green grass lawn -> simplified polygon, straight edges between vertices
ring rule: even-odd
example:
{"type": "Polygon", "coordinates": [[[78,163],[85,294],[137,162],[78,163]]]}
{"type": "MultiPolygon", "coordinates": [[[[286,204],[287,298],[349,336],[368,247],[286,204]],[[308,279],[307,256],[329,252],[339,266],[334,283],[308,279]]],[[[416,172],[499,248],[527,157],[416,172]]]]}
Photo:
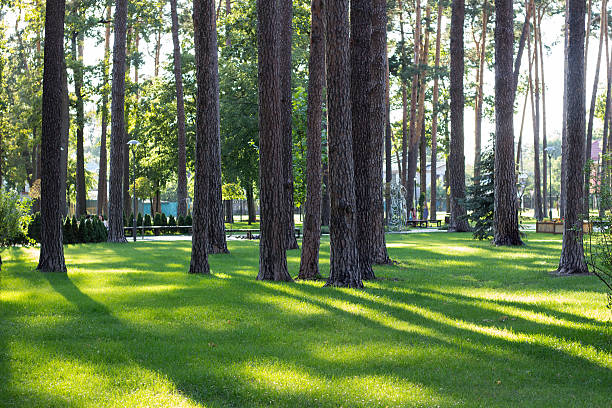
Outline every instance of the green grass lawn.
{"type": "MultiPolygon", "coordinates": [[[[37,248],[5,250],[0,285],[0,406],[17,407],[405,407],[417,406],[520,407],[610,407],[612,403],[612,330],[602,285],[593,277],[557,278],[549,276],[559,259],[560,236],[529,234],[526,248],[498,249],[463,234],[432,234],[388,235],[389,252],[399,265],[375,268],[379,280],[367,283],[364,290],[322,288],[322,282],[282,284],[257,282],[258,242],[229,241],[231,255],[211,255],[212,276],[188,276],[190,242],[142,242],[124,245],[98,244],[65,247],[69,275],[36,273],[37,248]]],[[[293,276],[299,269],[299,251],[289,252],[289,267],[293,276]]],[[[321,266],[325,275],[328,271],[329,242],[323,241],[321,266]]]]}

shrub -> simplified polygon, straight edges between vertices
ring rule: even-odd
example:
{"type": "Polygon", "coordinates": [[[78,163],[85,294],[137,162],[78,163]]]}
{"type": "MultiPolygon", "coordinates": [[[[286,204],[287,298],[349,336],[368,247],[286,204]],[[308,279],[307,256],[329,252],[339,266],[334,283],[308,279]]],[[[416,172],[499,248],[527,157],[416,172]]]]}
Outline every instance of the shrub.
{"type": "Polygon", "coordinates": [[[139,212],[137,218],[137,226],[139,227],[143,226],[143,218],[142,213],[139,212]]]}
{"type": "Polygon", "coordinates": [[[149,214],[146,214],[144,217],[144,221],[143,225],[146,227],[148,227],[152,226],[152,222],[151,217],[149,214]]]}
{"type": "MultiPolygon", "coordinates": [[[[161,215],[161,226],[165,227],[166,225],[167,227],[167,218],[165,214],[163,212],[161,215]]],[[[162,232],[165,233],[168,231],[166,229],[162,229],[162,232]]]]}
{"type": "MultiPolygon", "coordinates": [[[[32,220],[29,215],[30,205],[30,201],[21,201],[19,197],[16,193],[8,192],[3,193],[0,189],[0,248],[12,245],[21,240],[29,241],[26,235],[26,226],[32,220]]],[[[0,256],[0,269],[1,271],[2,261],[0,256]]]]}
{"type": "MultiPolygon", "coordinates": [[[[175,217],[172,215],[170,215],[168,219],[168,226],[174,227],[177,225],[175,217]]],[[[170,233],[174,233],[178,231],[175,229],[169,229],[168,232],[170,233]]]]}
{"type": "Polygon", "coordinates": [[[96,238],[94,229],[93,224],[91,219],[86,219],[85,223],[86,237],[86,243],[95,242],[96,242],[96,238]]]}
{"type": "MultiPolygon", "coordinates": [[[[185,217],[181,215],[179,215],[177,221],[178,226],[182,226],[181,227],[186,225],[185,217]]],[[[180,228],[179,231],[181,233],[186,233],[185,228],[180,228]]]]}
{"type": "Polygon", "coordinates": [[[162,222],[161,213],[156,213],[153,220],[153,224],[156,226],[162,226],[162,222]]]}
{"type": "Polygon", "coordinates": [[[80,243],[84,243],[88,242],[88,233],[86,227],[85,219],[83,217],[79,219],[78,226],[78,242],[80,243]]]}
{"type": "Polygon", "coordinates": [[[188,226],[192,226],[193,221],[192,218],[191,214],[188,214],[185,218],[185,225],[188,226]]]}
{"type": "Polygon", "coordinates": [[[79,224],[77,220],[76,216],[73,216],[71,224],[72,228],[72,241],[75,245],[76,244],[81,242],[80,238],[79,229],[79,224]]]}
{"type": "Polygon", "coordinates": [[[493,237],[494,217],[494,168],[495,158],[493,149],[485,150],[481,155],[480,170],[480,176],[478,180],[475,179],[472,185],[467,187],[466,199],[461,201],[468,213],[467,218],[474,226],[473,237],[480,240],[488,239],[493,237]]]}
{"type": "Polygon", "coordinates": [[[63,242],[64,245],[72,244],[74,243],[72,233],[72,229],[71,218],[67,217],[64,221],[62,226],[63,242]]]}
{"type": "Polygon", "coordinates": [[[32,220],[29,224],[27,228],[27,236],[32,240],[36,242],[40,242],[41,236],[41,216],[40,212],[37,212],[34,216],[32,220]]]}

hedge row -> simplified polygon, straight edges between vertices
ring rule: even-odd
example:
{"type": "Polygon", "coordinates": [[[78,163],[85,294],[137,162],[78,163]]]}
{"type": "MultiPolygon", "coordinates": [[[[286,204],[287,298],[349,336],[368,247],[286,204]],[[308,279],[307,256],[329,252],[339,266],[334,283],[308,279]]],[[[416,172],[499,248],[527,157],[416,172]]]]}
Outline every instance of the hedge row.
{"type": "MultiPolygon", "coordinates": [[[[68,217],[62,222],[63,244],[75,244],[84,243],[105,242],[107,239],[107,230],[102,221],[96,217],[88,218],[82,217],[80,220],[75,217],[68,217]]],[[[28,227],[28,237],[35,242],[40,242],[41,238],[41,216],[38,211],[34,216],[28,227]]]]}
{"type": "MultiPolygon", "coordinates": [[[[180,216],[176,219],[173,215],[167,216],[163,213],[156,213],[153,220],[149,214],[143,215],[139,213],[137,214],[136,221],[138,227],[143,227],[157,226],[162,227],[169,226],[173,227],[178,226],[192,226],[192,217],[189,213],[186,217],[180,216]]],[[[124,227],[132,227],[133,214],[130,214],[129,218],[124,216],[124,227]]],[[[178,231],[175,229],[170,229],[166,230],[162,229],[155,229],[155,233],[173,233],[178,231]]],[[[179,232],[186,233],[188,229],[180,229],[179,232]]]]}

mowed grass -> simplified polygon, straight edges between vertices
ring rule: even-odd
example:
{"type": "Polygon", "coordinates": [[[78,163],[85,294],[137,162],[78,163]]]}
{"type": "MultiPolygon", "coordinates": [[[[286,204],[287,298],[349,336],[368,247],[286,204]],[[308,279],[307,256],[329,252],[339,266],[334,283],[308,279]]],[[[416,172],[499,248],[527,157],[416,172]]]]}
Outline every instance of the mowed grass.
{"type": "MultiPolygon", "coordinates": [[[[0,406],[31,407],[448,407],[610,407],[612,403],[612,330],[602,285],[594,277],[554,278],[547,273],[556,267],[560,251],[560,236],[530,234],[525,248],[493,248],[489,243],[473,241],[468,234],[435,234],[387,235],[390,254],[399,264],[375,268],[378,278],[361,290],[322,288],[322,282],[275,283],[257,282],[258,242],[230,241],[231,255],[211,255],[212,276],[191,276],[186,273],[190,258],[190,242],[142,242],[124,245],[103,244],[66,246],[68,275],[36,273],[37,248],[5,250],[0,285],[0,406]]],[[[324,239],[321,257],[322,273],[328,274],[329,242],[324,239]]],[[[288,252],[291,275],[298,274],[299,251],[288,252]]]]}

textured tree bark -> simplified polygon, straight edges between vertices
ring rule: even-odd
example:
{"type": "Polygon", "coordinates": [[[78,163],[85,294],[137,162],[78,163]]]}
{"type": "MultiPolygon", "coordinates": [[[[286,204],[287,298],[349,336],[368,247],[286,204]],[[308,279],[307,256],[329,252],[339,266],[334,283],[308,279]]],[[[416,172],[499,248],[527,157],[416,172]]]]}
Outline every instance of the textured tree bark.
{"type": "Polygon", "coordinates": [[[69,103],[69,97],[66,62],[64,57],[62,72],[62,94],[61,115],[62,119],[61,138],[60,169],[60,181],[59,206],[62,217],[66,217],[68,213],[67,198],[67,169],[69,140],[70,122],[69,103]]]}
{"type": "Polygon", "coordinates": [[[279,32],[279,48],[278,48],[281,101],[281,105],[283,144],[283,175],[285,211],[284,221],[285,235],[285,248],[289,250],[299,248],[295,234],[293,186],[293,167],[292,152],[293,148],[292,127],[292,88],[291,84],[292,68],[291,62],[292,46],[292,23],[293,9],[291,0],[277,0],[279,32]]]}
{"type": "Polygon", "coordinates": [[[566,206],[562,251],[559,266],[556,272],[561,275],[581,273],[589,273],[585,262],[583,247],[583,226],[582,215],[584,149],[585,125],[585,86],[584,71],[585,5],[583,0],[568,0],[569,16],[568,59],[572,63],[568,64],[567,82],[568,105],[573,108],[567,110],[567,149],[566,154],[572,159],[566,161],[567,165],[565,174],[566,180],[565,196],[566,206]]]}
{"type": "Polygon", "coordinates": [[[209,232],[208,239],[208,252],[211,254],[229,253],[226,239],[224,219],[224,212],[222,196],[221,154],[220,131],[216,137],[212,137],[206,141],[206,145],[210,150],[209,154],[207,157],[211,162],[208,167],[210,174],[208,178],[209,183],[208,198],[208,215],[209,220],[208,225],[209,232]]]}
{"type": "Polygon", "coordinates": [[[486,51],[486,47],[487,29],[489,17],[488,10],[488,4],[487,0],[484,0],[482,15],[482,24],[481,37],[479,45],[479,64],[477,77],[477,94],[475,106],[475,151],[474,174],[474,183],[478,185],[480,177],[480,164],[482,132],[482,115],[484,76],[484,70],[486,51]]]}
{"type": "Polygon", "coordinates": [[[41,245],[39,262],[37,269],[42,272],[66,272],[62,240],[62,224],[61,210],[59,206],[61,145],[63,87],[64,53],[63,38],[64,32],[65,0],[48,0],[46,4],[45,36],[42,103],[42,133],[41,137],[42,151],[41,208],[41,245]]]}
{"type": "Polygon", "coordinates": [[[106,86],[109,80],[110,37],[111,6],[107,6],[107,11],[105,37],[105,44],[103,66],[103,82],[105,86],[102,94],[101,131],[99,170],[97,205],[97,215],[102,215],[106,216],[108,211],[107,208],[108,204],[107,195],[107,170],[108,166],[107,149],[108,109],[108,102],[109,97],[106,86]]]}
{"type": "Polygon", "coordinates": [[[127,17],[127,0],[116,0],[115,11],[112,82],[111,99],[111,147],[109,189],[109,223],[108,242],[126,243],[123,226],[123,194],[124,151],[126,147],[124,143],[126,133],[124,112],[125,98],[126,45],[127,17]]]}
{"type": "MultiPolygon", "coordinates": [[[[592,166],[591,159],[591,151],[593,128],[593,124],[599,79],[602,51],[604,41],[605,27],[607,23],[606,13],[602,13],[601,18],[603,22],[600,25],[600,36],[597,61],[590,104],[589,119],[587,129],[585,158],[586,168],[584,182],[584,198],[583,196],[584,206],[583,213],[588,219],[589,213],[589,203],[590,179],[592,166]]],[[[606,10],[607,2],[606,0],[602,0],[602,10],[606,10]]],[[[586,54],[585,56],[585,66],[586,64],[586,54]]]]}
{"type": "MultiPolygon", "coordinates": [[[[329,167],[327,162],[324,162],[322,166],[322,180],[323,184],[322,195],[321,221],[321,226],[329,226],[330,222],[331,202],[329,194],[329,167]]],[[[328,150],[327,145],[325,150],[328,150]]]]}
{"type": "Polygon", "coordinates": [[[318,265],[320,244],[321,226],[321,145],[323,89],[325,82],[325,12],[322,0],[312,0],[311,5],[311,25],[308,94],[307,117],[307,173],[306,212],[303,227],[303,236],[301,258],[298,279],[321,279],[318,265]]]}
{"type": "MultiPolygon", "coordinates": [[[[543,219],[542,204],[541,174],[540,159],[540,139],[539,135],[540,109],[539,80],[539,63],[537,47],[537,25],[534,23],[534,32],[533,36],[534,48],[533,53],[534,57],[535,69],[534,82],[532,98],[536,98],[533,106],[532,104],[533,124],[534,150],[534,188],[535,192],[534,199],[534,217],[539,221],[543,219]]],[[[536,16],[533,10],[534,4],[532,0],[531,5],[535,23],[536,16]]],[[[530,46],[530,41],[527,46],[530,46]]]]}
{"type": "Polygon", "coordinates": [[[214,0],[193,0],[194,39],[196,58],[197,79],[196,144],[196,161],[193,222],[192,254],[189,274],[210,274],[210,269],[208,261],[209,218],[209,208],[211,201],[209,191],[211,178],[216,176],[215,171],[215,150],[211,148],[220,137],[219,106],[219,89],[218,60],[215,5],[214,0]]]}
{"type": "Polygon", "coordinates": [[[452,7],[450,45],[450,102],[451,124],[450,151],[448,163],[449,167],[450,201],[450,219],[449,232],[464,232],[469,230],[465,209],[459,202],[465,198],[465,167],[464,144],[464,100],[463,85],[464,63],[464,19],[465,7],[464,0],[452,0],[452,7]]]}
{"type": "Polygon", "coordinates": [[[433,220],[437,219],[437,140],[438,118],[439,82],[439,74],[438,74],[440,63],[441,41],[441,22],[443,10],[442,4],[438,4],[436,38],[435,65],[435,72],[433,90],[433,107],[431,131],[432,144],[431,151],[431,159],[430,204],[430,218],[433,220]]]}
{"type": "Polygon", "coordinates": [[[353,162],[345,159],[353,156],[353,151],[351,131],[350,89],[349,0],[332,0],[327,3],[327,46],[328,126],[329,130],[328,134],[330,181],[331,215],[330,224],[330,274],[325,286],[339,286],[357,288],[363,287],[360,271],[355,235],[356,231],[356,219],[355,186],[353,162]]]}
{"type": "Polygon", "coordinates": [[[374,237],[372,233],[373,219],[369,181],[373,163],[370,141],[373,137],[370,127],[370,62],[372,57],[371,50],[371,36],[372,32],[371,17],[372,12],[371,0],[350,0],[350,99],[352,126],[351,132],[352,136],[354,176],[356,207],[356,243],[358,252],[360,272],[362,279],[367,280],[376,279],[372,268],[373,242],[374,237]]]}
{"type": "Polygon", "coordinates": [[[514,162],[514,131],[513,127],[514,99],[514,87],[512,73],[513,51],[513,0],[496,0],[495,5],[496,20],[495,31],[495,100],[496,128],[494,185],[495,189],[495,209],[494,213],[495,225],[494,243],[499,246],[504,245],[516,246],[522,244],[519,232],[515,167],[514,162]]]}
{"type": "MultiPolygon", "coordinates": [[[[131,185],[130,180],[130,162],[129,147],[126,143],[130,140],[129,129],[129,122],[131,105],[130,100],[126,100],[125,105],[124,114],[125,130],[123,142],[123,190],[122,194],[123,200],[123,209],[126,217],[130,217],[132,213],[132,201],[130,195],[130,189],[131,185]]],[[[126,78],[130,79],[132,63],[131,62],[131,58],[134,52],[134,30],[132,26],[128,27],[126,44],[127,48],[126,69],[126,78]]]]}
{"type": "Polygon", "coordinates": [[[386,247],[384,223],[384,213],[382,181],[383,165],[383,141],[385,137],[387,120],[386,101],[386,58],[387,42],[386,31],[387,25],[386,0],[373,0],[372,5],[372,20],[371,52],[372,56],[370,70],[371,81],[370,94],[370,135],[369,148],[373,164],[369,174],[369,180],[371,203],[370,211],[372,220],[371,229],[372,233],[371,258],[375,264],[387,264],[391,263],[386,247]]]}
{"type": "Polygon", "coordinates": [[[84,104],[82,92],[83,80],[83,71],[82,67],[83,61],[83,34],[75,32],[72,37],[72,46],[73,58],[76,58],[73,70],[76,99],[76,140],[77,144],[76,149],[76,215],[79,217],[87,213],[86,204],[85,169],[84,160],[84,104]]]}
{"type": "Polygon", "coordinates": [[[177,216],[185,216],[187,213],[187,187],[186,164],[186,149],[185,126],[185,115],[183,85],[182,77],[181,54],[179,35],[179,28],[177,8],[177,0],[170,0],[171,10],[174,72],[176,92],[177,114],[178,155],[178,161],[177,170],[178,176],[177,197],[178,203],[177,216]]]}
{"type": "Polygon", "coordinates": [[[280,45],[277,23],[279,18],[275,0],[257,0],[258,26],[258,69],[259,91],[260,177],[260,222],[261,230],[259,272],[256,280],[293,281],[287,270],[286,250],[286,224],[281,221],[286,219],[286,203],[284,189],[284,171],[283,164],[285,143],[281,99],[280,64],[278,60],[280,45]]]}

